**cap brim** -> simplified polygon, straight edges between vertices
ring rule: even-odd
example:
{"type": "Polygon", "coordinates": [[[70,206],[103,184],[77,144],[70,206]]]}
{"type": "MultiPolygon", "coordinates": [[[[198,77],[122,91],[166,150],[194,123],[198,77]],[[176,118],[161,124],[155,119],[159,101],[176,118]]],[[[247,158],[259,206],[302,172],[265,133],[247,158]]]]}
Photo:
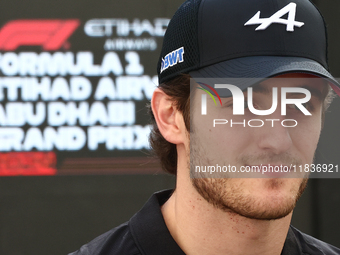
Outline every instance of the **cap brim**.
{"type": "MultiPolygon", "coordinates": [[[[310,59],[298,57],[272,56],[252,56],[250,57],[246,57],[234,59],[214,64],[189,73],[194,80],[201,78],[208,78],[214,80],[227,79],[225,78],[232,79],[234,85],[236,85],[243,90],[250,86],[252,86],[264,79],[288,73],[307,73],[316,75],[326,79],[329,81],[334,91],[340,96],[340,84],[322,65],[315,61],[310,59]]],[[[225,97],[232,96],[228,90],[222,90],[220,96],[225,97]]]]}

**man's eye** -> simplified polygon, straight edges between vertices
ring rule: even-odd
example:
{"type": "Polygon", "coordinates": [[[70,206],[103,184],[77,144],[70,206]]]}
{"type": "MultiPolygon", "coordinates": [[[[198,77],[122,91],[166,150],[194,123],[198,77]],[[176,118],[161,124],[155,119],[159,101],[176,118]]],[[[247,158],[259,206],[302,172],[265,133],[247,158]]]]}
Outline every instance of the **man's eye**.
{"type": "Polygon", "coordinates": [[[248,101],[246,99],[244,102],[244,109],[247,109],[248,107],[248,101]]]}
{"type": "MultiPolygon", "coordinates": [[[[229,103],[223,106],[225,107],[229,107],[233,109],[233,102],[229,103]]],[[[247,109],[248,107],[248,102],[246,101],[244,101],[244,109],[247,109]]]]}
{"type": "MultiPolygon", "coordinates": [[[[246,99],[244,102],[244,109],[248,109],[249,107],[248,102],[246,99]]],[[[254,102],[253,103],[253,108],[256,109],[260,109],[259,105],[254,102]]]]}
{"type": "MultiPolygon", "coordinates": [[[[301,110],[294,104],[288,104],[287,107],[294,110],[301,110]]],[[[309,110],[311,108],[310,104],[306,103],[302,103],[302,106],[309,110]]]]}
{"type": "MultiPolygon", "coordinates": [[[[229,102],[228,104],[223,105],[223,107],[229,107],[233,109],[233,102],[229,102]]],[[[248,102],[246,99],[244,102],[244,109],[248,109],[249,107],[248,102]]],[[[255,103],[254,105],[254,108],[257,109],[258,109],[258,107],[255,103]]]]}

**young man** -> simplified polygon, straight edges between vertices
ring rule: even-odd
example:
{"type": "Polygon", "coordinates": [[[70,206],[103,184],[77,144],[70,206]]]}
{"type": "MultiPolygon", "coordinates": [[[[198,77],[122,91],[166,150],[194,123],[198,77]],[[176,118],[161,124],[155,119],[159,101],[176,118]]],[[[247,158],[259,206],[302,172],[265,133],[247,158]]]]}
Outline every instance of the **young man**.
{"type": "Polygon", "coordinates": [[[150,139],[152,147],[158,155],[165,170],[177,176],[176,190],[155,193],[142,209],[126,223],[97,238],[73,254],[143,254],[147,255],[216,254],[262,254],[340,254],[339,249],[307,235],[290,226],[293,208],[306,186],[308,171],[295,171],[301,167],[311,166],[322,126],[324,113],[330,101],[330,87],[340,95],[339,83],[327,72],[326,35],[324,22],[318,10],[307,0],[189,0],[182,5],[172,19],[166,33],[158,67],[160,86],[155,90],[151,105],[154,119],[154,126],[150,139]],[[259,169],[262,171],[249,174],[246,169],[259,169]],[[211,93],[212,99],[206,97],[211,93]]]}

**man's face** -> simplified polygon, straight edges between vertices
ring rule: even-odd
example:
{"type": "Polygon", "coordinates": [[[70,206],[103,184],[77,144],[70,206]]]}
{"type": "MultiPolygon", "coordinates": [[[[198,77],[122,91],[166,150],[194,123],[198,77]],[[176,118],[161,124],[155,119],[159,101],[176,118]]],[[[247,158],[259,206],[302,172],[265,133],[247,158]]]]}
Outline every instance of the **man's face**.
{"type": "MultiPolygon", "coordinates": [[[[216,107],[211,100],[207,102],[208,115],[201,116],[201,90],[197,90],[191,105],[194,109],[191,114],[190,153],[188,150],[188,165],[191,165],[191,171],[195,171],[196,166],[235,166],[237,170],[245,166],[273,165],[296,166],[297,171],[301,165],[312,164],[321,129],[321,120],[323,99],[319,96],[324,94],[326,87],[322,79],[310,79],[314,77],[306,74],[285,74],[265,81],[259,84],[261,89],[254,89],[253,96],[253,104],[255,109],[266,110],[272,107],[272,87],[278,88],[278,106],[275,112],[266,116],[258,116],[251,113],[246,105],[244,115],[233,115],[232,98],[222,98],[222,106],[216,107]],[[288,105],[286,116],[281,116],[281,91],[282,87],[303,87],[311,91],[312,96],[309,102],[303,106],[313,115],[307,116],[293,105],[288,105]],[[245,120],[246,124],[250,119],[261,119],[266,123],[261,127],[252,127],[240,125],[231,126],[230,124],[213,126],[213,119],[221,119],[221,118],[241,123],[245,120]],[[299,124],[295,127],[283,127],[280,122],[285,119],[294,119],[299,124]],[[275,123],[264,121],[267,119],[278,119],[275,123]]],[[[213,178],[207,174],[201,174],[202,178],[192,178],[192,184],[205,199],[219,209],[235,212],[246,217],[257,219],[276,219],[284,217],[291,212],[306,186],[307,178],[294,178],[292,173],[280,173],[276,175],[262,175],[261,173],[256,176],[268,178],[230,178],[234,175],[222,176],[228,178],[213,178]]],[[[304,98],[305,94],[287,94],[287,98],[304,98]]],[[[300,173],[299,177],[307,176],[300,173]]],[[[244,93],[246,102],[246,93],[244,93]]]]}

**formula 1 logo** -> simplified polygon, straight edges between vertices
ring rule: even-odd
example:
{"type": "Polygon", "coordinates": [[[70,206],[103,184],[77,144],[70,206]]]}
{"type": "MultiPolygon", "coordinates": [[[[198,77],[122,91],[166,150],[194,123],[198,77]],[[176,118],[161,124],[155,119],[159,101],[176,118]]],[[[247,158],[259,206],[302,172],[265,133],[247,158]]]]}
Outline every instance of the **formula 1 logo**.
{"type": "Polygon", "coordinates": [[[295,21],[296,11],[296,3],[291,2],[293,3],[290,3],[286,6],[278,11],[270,17],[268,18],[260,18],[260,14],[261,12],[259,11],[248,21],[243,25],[245,26],[252,25],[256,25],[261,24],[255,29],[256,31],[260,30],[264,30],[269,27],[272,23],[276,23],[285,24],[286,26],[286,30],[292,32],[294,31],[294,26],[301,27],[305,24],[303,22],[295,21]],[[287,20],[280,18],[287,14],[288,12],[288,16],[287,20]]]}
{"type": "Polygon", "coordinates": [[[5,24],[0,31],[0,50],[11,51],[16,50],[20,46],[41,46],[43,50],[56,50],[60,49],[71,35],[80,24],[79,20],[75,19],[69,20],[19,20],[11,21],[5,24]]]}

